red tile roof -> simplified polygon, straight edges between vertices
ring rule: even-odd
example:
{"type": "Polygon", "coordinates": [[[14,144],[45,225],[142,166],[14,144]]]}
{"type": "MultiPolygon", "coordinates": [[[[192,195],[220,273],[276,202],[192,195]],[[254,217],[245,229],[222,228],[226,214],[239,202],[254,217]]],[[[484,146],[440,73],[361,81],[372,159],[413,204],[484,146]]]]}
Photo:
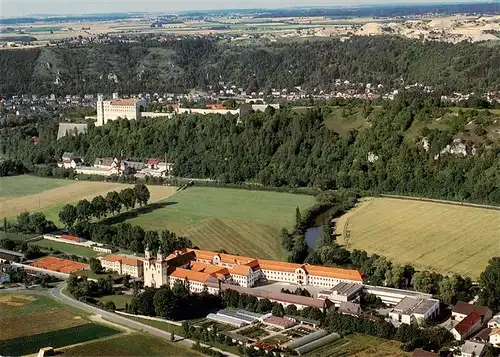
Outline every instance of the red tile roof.
{"type": "Polygon", "coordinates": [[[140,266],[143,264],[142,260],[116,255],[112,256],[107,256],[100,259],[105,261],[112,262],[116,262],[118,261],[125,265],[136,266],[140,266]]]}
{"type": "Polygon", "coordinates": [[[468,334],[471,330],[477,323],[481,322],[481,317],[478,313],[474,312],[472,312],[456,325],[454,329],[462,336],[464,336],[468,334]]]}
{"type": "Polygon", "coordinates": [[[199,282],[205,283],[210,280],[214,279],[210,274],[199,272],[193,271],[186,269],[180,268],[176,268],[171,274],[172,277],[174,277],[182,279],[186,279],[199,282]]]}

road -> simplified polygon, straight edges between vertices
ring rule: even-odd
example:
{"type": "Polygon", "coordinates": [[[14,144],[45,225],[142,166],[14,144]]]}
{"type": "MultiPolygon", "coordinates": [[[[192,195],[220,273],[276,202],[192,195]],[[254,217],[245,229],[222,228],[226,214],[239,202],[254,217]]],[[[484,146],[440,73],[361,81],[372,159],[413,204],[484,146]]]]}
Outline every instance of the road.
{"type": "MultiPolygon", "coordinates": [[[[58,286],[45,292],[37,291],[37,293],[44,293],[61,302],[86,311],[92,314],[99,315],[103,318],[119,325],[129,328],[149,333],[158,337],[168,339],[170,340],[171,334],[167,332],[139,322],[132,320],[126,318],[111,312],[105,311],[71,298],[63,294],[62,291],[66,285],[65,283],[57,285],[58,286]]],[[[184,337],[175,335],[176,342],[190,348],[195,344],[195,341],[189,339],[185,339],[184,337]]],[[[229,357],[237,357],[239,356],[213,347],[211,348],[229,357]]],[[[211,347],[204,344],[200,344],[205,347],[211,347]]],[[[26,290],[31,293],[32,291],[26,290]]]]}

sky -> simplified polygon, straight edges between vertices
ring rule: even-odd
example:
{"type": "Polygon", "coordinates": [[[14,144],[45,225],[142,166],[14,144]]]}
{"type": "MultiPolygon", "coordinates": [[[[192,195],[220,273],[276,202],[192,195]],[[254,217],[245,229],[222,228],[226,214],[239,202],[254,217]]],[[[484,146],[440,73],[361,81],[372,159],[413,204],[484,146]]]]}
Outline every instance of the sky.
{"type": "MultiPolygon", "coordinates": [[[[297,6],[327,6],[350,5],[391,4],[462,2],[464,1],[430,0],[308,0],[186,0],[70,0],[0,0],[0,17],[13,17],[37,14],[72,14],[138,12],[142,11],[147,12],[153,11],[166,12],[173,12],[189,10],[223,9],[254,8],[279,8],[297,6]]],[[[466,2],[484,2],[484,0],[470,0],[466,2]]]]}

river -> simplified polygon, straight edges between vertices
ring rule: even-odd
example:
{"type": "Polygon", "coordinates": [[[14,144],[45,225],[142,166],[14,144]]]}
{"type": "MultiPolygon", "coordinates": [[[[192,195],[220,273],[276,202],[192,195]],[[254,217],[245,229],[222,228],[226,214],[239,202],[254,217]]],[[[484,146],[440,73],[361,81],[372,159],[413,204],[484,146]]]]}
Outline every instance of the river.
{"type": "Polygon", "coordinates": [[[321,235],[323,231],[323,226],[317,226],[307,229],[307,230],[305,234],[305,238],[307,243],[309,247],[309,249],[313,250],[316,248],[318,240],[321,238],[321,235]]]}

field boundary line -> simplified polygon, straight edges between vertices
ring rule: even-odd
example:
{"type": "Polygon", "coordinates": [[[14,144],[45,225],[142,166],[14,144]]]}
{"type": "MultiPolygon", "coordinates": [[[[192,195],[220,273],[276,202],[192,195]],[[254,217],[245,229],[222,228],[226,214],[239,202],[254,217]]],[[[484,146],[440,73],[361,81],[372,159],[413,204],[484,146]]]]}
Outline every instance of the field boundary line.
{"type": "Polygon", "coordinates": [[[386,198],[391,198],[405,200],[419,201],[424,202],[437,203],[467,207],[478,208],[496,210],[500,210],[500,206],[487,205],[481,204],[477,204],[464,202],[445,200],[436,199],[428,198],[424,198],[411,196],[395,195],[384,194],[380,194],[379,197],[386,198]]]}

